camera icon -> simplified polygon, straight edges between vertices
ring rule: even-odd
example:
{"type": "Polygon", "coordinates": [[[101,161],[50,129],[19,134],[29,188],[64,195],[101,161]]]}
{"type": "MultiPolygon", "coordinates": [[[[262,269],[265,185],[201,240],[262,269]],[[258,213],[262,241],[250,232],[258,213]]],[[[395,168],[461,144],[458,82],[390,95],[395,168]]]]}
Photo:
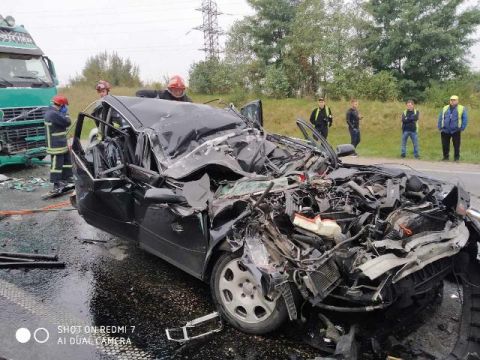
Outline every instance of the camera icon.
{"type": "MultiPolygon", "coordinates": [[[[33,333],[33,337],[36,342],[40,344],[46,343],[48,341],[49,337],[49,331],[45,328],[41,327],[36,329],[33,333]]],[[[29,329],[25,328],[19,328],[16,332],[15,336],[17,341],[23,344],[29,342],[32,336],[32,335],[29,329]]]]}

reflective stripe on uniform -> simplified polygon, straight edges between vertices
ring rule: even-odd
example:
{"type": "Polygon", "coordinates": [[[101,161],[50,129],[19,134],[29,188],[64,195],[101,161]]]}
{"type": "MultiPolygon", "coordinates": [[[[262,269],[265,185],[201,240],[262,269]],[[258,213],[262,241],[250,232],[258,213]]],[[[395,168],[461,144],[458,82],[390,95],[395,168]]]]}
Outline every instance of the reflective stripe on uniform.
{"type": "MultiPolygon", "coordinates": [[[[325,106],[327,107],[325,107],[326,117],[329,117],[330,115],[330,111],[329,107],[325,106]]],[[[320,108],[317,108],[315,118],[315,122],[317,121],[320,110],[320,108]]]]}
{"type": "MultiPolygon", "coordinates": [[[[457,115],[458,113],[457,122],[457,127],[460,128],[461,126],[463,113],[464,111],[464,106],[460,105],[457,105],[457,115]]],[[[445,116],[450,106],[451,105],[445,105],[443,109],[442,120],[441,127],[443,128],[445,125],[445,116]]],[[[451,111],[450,114],[452,113],[451,111]]]]}
{"type": "Polygon", "coordinates": [[[51,135],[54,136],[58,136],[65,135],[67,134],[66,130],[65,132],[52,133],[51,135]]]}
{"type": "Polygon", "coordinates": [[[47,153],[52,155],[59,154],[63,154],[68,152],[68,147],[64,147],[60,148],[47,148],[47,153]]]}
{"type": "Polygon", "coordinates": [[[50,129],[51,123],[47,122],[45,122],[46,129],[47,135],[46,133],[47,137],[47,148],[51,148],[50,137],[50,129]]]}
{"type": "Polygon", "coordinates": [[[72,167],[71,163],[70,165],[63,165],[63,168],[72,168],[72,167]]]}
{"type": "Polygon", "coordinates": [[[60,173],[63,171],[60,169],[56,169],[57,157],[58,156],[52,156],[51,168],[50,172],[53,173],[60,173]]]}

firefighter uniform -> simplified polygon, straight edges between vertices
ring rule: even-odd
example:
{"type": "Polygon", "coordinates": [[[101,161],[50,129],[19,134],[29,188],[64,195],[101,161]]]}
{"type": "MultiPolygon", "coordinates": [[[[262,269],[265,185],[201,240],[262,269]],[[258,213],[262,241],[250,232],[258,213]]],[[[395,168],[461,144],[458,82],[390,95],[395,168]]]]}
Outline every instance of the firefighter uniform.
{"type": "Polygon", "coordinates": [[[45,115],[45,122],[47,141],[47,152],[51,157],[50,182],[51,182],[58,186],[61,182],[69,180],[72,176],[72,167],[70,155],[67,144],[67,129],[71,122],[69,117],[54,106],[51,106],[47,111],[45,115]]]}

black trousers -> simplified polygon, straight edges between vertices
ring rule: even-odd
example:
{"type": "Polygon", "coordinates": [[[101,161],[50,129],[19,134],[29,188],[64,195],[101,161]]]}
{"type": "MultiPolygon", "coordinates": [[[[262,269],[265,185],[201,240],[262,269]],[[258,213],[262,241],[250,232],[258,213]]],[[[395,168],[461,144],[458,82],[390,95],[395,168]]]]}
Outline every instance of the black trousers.
{"type": "Polygon", "coordinates": [[[328,125],[324,125],[326,126],[316,127],[315,128],[325,139],[327,139],[328,135],[328,125]]]}
{"type": "Polygon", "coordinates": [[[452,134],[441,132],[441,140],[442,144],[443,156],[444,160],[449,158],[450,148],[450,140],[451,138],[453,144],[454,150],[454,160],[459,160],[460,156],[461,135],[461,131],[458,131],[452,134]]]}
{"type": "Polygon", "coordinates": [[[63,154],[51,155],[50,183],[57,183],[63,180],[67,180],[68,178],[72,176],[72,167],[70,153],[68,152],[63,154]]]}

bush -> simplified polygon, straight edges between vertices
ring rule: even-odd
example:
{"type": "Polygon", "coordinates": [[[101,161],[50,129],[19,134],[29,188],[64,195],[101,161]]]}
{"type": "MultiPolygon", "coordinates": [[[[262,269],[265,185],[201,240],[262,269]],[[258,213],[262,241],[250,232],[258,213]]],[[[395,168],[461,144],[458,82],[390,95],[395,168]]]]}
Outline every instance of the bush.
{"type": "Polygon", "coordinates": [[[397,80],[393,75],[385,71],[380,72],[376,74],[372,74],[364,70],[358,69],[347,69],[337,73],[334,77],[334,81],[325,85],[327,96],[331,99],[337,100],[341,99],[360,98],[371,100],[389,101],[398,99],[399,95],[399,89],[397,80]]]}
{"type": "Polygon", "coordinates": [[[357,84],[359,92],[362,87],[364,90],[364,98],[371,100],[379,100],[384,102],[398,99],[399,95],[399,91],[397,79],[390,73],[386,71],[382,71],[371,76],[368,76],[363,79],[363,83],[357,84]]]}
{"type": "Polygon", "coordinates": [[[426,101],[438,107],[441,107],[447,104],[451,95],[455,95],[459,96],[460,102],[473,108],[480,108],[480,73],[472,74],[468,78],[464,78],[440,82],[436,81],[432,82],[429,87],[425,91],[425,95],[426,101]]]}
{"type": "Polygon", "coordinates": [[[283,98],[289,96],[290,89],[289,82],[284,70],[281,66],[271,65],[267,67],[264,86],[264,90],[267,95],[276,98],[283,98]]]}
{"type": "Polygon", "coordinates": [[[244,105],[249,98],[249,94],[246,90],[239,86],[236,86],[230,93],[228,97],[227,98],[228,103],[232,103],[237,107],[244,105]]]}
{"type": "Polygon", "coordinates": [[[222,93],[228,93],[233,90],[237,82],[235,79],[235,70],[232,65],[228,64],[224,61],[220,61],[213,59],[211,60],[201,61],[192,65],[189,74],[189,86],[194,92],[207,94],[222,93]]]}

